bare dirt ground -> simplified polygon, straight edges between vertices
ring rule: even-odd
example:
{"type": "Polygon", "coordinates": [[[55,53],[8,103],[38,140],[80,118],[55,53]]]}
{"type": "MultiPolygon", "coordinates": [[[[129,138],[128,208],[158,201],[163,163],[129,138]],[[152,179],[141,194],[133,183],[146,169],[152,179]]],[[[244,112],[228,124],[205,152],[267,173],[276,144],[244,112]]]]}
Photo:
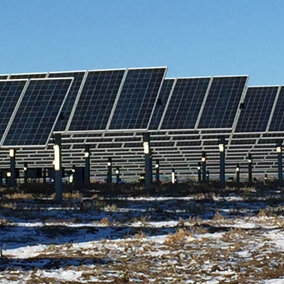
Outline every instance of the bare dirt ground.
{"type": "Polygon", "coordinates": [[[281,191],[268,188],[228,188],[224,190],[213,189],[209,186],[201,187],[189,185],[170,186],[165,190],[150,196],[145,195],[142,191],[118,191],[105,189],[100,185],[94,185],[90,192],[82,194],[77,191],[65,193],[63,204],[56,204],[49,193],[42,194],[41,186],[34,185],[32,190],[23,188],[15,190],[1,189],[0,240],[1,255],[0,262],[0,283],[160,283],[284,283],[284,195],[281,191]]]}

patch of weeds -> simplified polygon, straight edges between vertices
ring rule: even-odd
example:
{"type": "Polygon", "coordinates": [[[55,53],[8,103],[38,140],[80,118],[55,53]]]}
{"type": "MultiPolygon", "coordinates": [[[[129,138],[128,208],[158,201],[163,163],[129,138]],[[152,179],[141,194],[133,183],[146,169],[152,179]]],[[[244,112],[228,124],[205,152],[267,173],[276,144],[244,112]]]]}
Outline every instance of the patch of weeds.
{"type": "Polygon", "coordinates": [[[103,218],[98,222],[101,224],[106,226],[110,226],[111,224],[110,220],[107,218],[109,217],[105,217],[103,218]]]}
{"type": "Polygon", "coordinates": [[[193,217],[195,218],[190,218],[185,221],[185,224],[188,225],[188,224],[192,226],[200,226],[203,222],[203,220],[202,219],[198,217],[193,217]]]}
{"type": "Polygon", "coordinates": [[[145,216],[141,216],[141,217],[131,219],[131,223],[141,223],[142,228],[143,227],[147,227],[149,221],[149,217],[145,216]]]}
{"type": "Polygon", "coordinates": [[[2,202],[0,205],[1,208],[8,209],[16,209],[17,208],[16,203],[8,202],[2,202]]]}
{"type": "Polygon", "coordinates": [[[139,239],[144,239],[146,236],[144,232],[143,231],[139,231],[138,233],[134,235],[134,238],[139,239]]]}
{"type": "Polygon", "coordinates": [[[185,220],[183,218],[179,217],[179,220],[177,226],[180,227],[185,227],[185,220]]]}
{"type": "Polygon", "coordinates": [[[223,215],[218,212],[220,211],[217,211],[214,216],[212,220],[212,221],[217,223],[221,223],[225,221],[225,219],[223,215]]]}
{"type": "Polygon", "coordinates": [[[104,208],[104,210],[109,212],[113,212],[117,211],[117,206],[114,204],[110,204],[112,205],[106,205],[104,208]]]}
{"type": "Polygon", "coordinates": [[[169,246],[174,244],[179,243],[184,241],[186,237],[192,236],[192,233],[186,231],[180,228],[180,230],[179,228],[175,234],[170,234],[166,239],[164,243],[165,245],[169,245],[169,246]]]}
{"type": "Polygon", "coordinates": [[[78,191],[74,192],[64,192],[63,194],[63,198],[66,199],[80,199],[82,198],[82,194],[78,191]]]}
{"type": "Polygon", "coordinates": [[[34,196],[32,195],[34,194],[21,192],[17,193],[18,192],[11,194],[6,194],[5,193],[4,198],[9,199],[34,199],[34,196]]]}
{"type": "Polygon", "coordinates": [[[6,223],[8,223],[6,219],[0,219],[0,226],[4,226],[8,224],[6,223]]]}
{"type": "Polygon", "coordinates": [[[240,239],[245,237],[247,235],[246,231],[241,228],[232,228],[231,230],[222,235],[221,240],[225,242],[229,242],[236,241],[240,239]]]}

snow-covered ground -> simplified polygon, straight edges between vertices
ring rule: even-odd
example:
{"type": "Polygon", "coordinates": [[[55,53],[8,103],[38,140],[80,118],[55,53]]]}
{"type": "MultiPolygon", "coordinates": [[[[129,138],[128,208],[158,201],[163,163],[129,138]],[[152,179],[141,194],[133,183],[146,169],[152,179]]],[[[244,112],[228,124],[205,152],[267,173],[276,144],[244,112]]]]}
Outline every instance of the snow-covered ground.
{"type": "Polygon", "coordinates": [[[0,267],[0,283],[75,283],[241,283],[284,283],[284,201],[283,196],[258,195],[254,192],[236,195],[230,192],[220,195],[192,194],[185,197],[180,196],[142,197],[112,196],[106,197],[98,195],[93,198],[73,199],[64,201],[62,205],[55,204],[48,198],[37,199],[29,198],[1,199],[0,227],[0,246],[1,250],[0,267]]]}

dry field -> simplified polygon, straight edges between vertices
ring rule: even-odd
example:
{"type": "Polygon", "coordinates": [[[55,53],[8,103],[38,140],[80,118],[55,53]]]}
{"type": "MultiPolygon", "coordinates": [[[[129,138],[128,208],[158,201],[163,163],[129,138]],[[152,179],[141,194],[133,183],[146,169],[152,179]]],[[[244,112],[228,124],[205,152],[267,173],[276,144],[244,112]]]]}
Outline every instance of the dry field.
{"type": "Polygon", "coordinates": [[[108,194],[95,185],[89,193],[70,192],[64,194],[64,201],[61,205],[54,203],[52,194],[26,193],[21,190],[1,189],[0,214],[0,246],[1,250],[0,267],[0,283],[222,283],[284,283],[284,195],[279,191],[266,188],[257,189],[251,188],[216,190],[192,188],[179,192],[179,187],[171,187],[166,191],[150,196],[137,193],[133,194],[113,193],[108,194]]]}

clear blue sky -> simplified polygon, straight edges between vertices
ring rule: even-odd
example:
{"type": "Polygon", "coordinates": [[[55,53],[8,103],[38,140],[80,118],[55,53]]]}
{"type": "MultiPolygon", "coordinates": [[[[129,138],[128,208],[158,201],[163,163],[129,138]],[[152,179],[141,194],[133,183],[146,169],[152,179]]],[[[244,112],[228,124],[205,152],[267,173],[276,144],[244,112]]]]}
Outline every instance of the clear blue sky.
{"type": "Polygon", "coordinates": [[[1,0],[0,19],[0,73],[34,72],[43,71],[70,70],[165,65],[169,67],[168,77],[238,74],[250,74],[250,85],[277,84],[284,84],[284,0],[278,0],[44,0],[1,0]]]}

